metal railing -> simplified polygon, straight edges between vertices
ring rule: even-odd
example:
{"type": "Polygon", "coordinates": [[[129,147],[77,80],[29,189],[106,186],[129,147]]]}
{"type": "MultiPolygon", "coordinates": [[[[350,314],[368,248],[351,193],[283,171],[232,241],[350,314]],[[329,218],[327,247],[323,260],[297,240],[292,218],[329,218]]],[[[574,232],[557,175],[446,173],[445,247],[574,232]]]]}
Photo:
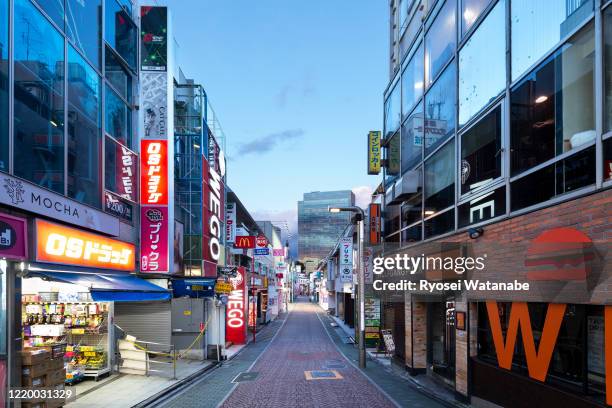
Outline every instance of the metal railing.
{"type": "Polygon", "coordinates": [[[151,364],[158,364],[162,366],[172,365],[173,380],[177,380],[176,373],[176,369],[177,355],[175,346],[171,344],[166,344],[136,340],[132,342],[136,345],[142,345],[145,353],[145,376],[149,376],[150,373],[161,373],[165,371],[151,368],[151,364]],[[172,361],[157,361],[150,358],[150,355],[165,357],[170,357],[172,361]],[[149,346],[154,346],[170,350],[169,353],[151,350],[149,346]]]}

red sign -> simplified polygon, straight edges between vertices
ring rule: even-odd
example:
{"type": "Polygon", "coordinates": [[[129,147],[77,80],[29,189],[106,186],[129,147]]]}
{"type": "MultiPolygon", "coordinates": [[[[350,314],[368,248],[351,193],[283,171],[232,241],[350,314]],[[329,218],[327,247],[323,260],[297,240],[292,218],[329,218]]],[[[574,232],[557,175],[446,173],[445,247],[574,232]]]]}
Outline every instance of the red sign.
{"type": "Polygon", "coordinates": [[[2,214],[0,217],[0,257],[5,257],[9,259],[20,260],[25,260],[27,257],[27,224],[25,219],[2,214]]]}
{"type": "Polygon", "coordinates": [[[36,260],[44,262],[127,271],[133,271],[135,267],[135,246],[131,244],[73,228],[37,219],[36,224],[36,260]]]}
{"type": "Polygon", "coordinates": [[[141,204],[168,205],[168,161],[167,140],[152,140],[142,139],[141,144],[141,204]]]}
{"type": "Polygon", "coordinates": [[[249,249],[255,248],[256,244],[256,237],[254,236],[236,236],[234,244],[234,248],[249,249]]]}
{"type": "MultiPolygon", "coordinates": [[[[111,186],[107,185],[106,188],[123,198],[135,202],[137,201],[137,185],[136,181],[137,173],[137,155],[129,149],[115,141],[108,136],[106,139],[106,149],[114,149],[113,157],[115,162],[114,175],[114,184],[111,186]]],[[[110,166],[109,162],[106,166],[110,166]]]]}
{"type": "Polygon", "coordinates": [[[256,243],[257,247],[266,247],[268,246],[268,242],[267,238],[263,235],[258,235],[256,239],[256,243]]]}
{"type": "Polygon", "coordinates": [[[369,240],[371,245],[377,245],[381,243],[381,208],[380,204],[369,204],[369,240]]]}
{"type": "Polygon", "coordinates": [[[141,259],[140,270],[143,272],[156,273],[169,273],[169,266],[168,217],[168,208],[165,206],[149,206],[147,207],[141,207],[141,232],[140,236],[141,240],[141,259]]]}
{"type": "Polygon", "coordinates": [[[230,279],[232,290],[229,297],[226,309],[226,341],[236,344],[246,344],[246,287],[245,283],[246,277],[246,272],[244,267],[238,267],[236,276],[230,279]]]}
{"type": "Polygon", "coordinates": [[[257,317],[256,309],[256,305],[257,299],[254,295],[250,297],[249,306],[249,313],[248,317],[249,321],[249,327],[256,327],[256,315],[257,317]]]}

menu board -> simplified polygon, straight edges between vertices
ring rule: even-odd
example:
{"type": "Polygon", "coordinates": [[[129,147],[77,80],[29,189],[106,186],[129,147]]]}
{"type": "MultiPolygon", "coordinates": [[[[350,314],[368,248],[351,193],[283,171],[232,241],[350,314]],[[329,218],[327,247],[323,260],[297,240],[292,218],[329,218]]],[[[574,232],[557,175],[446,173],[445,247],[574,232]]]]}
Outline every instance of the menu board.
{"type": "Polygon", "coordinates": [[[386,351],[390,354],[394,353],[395,349],[395,346],[393,336],[391,330],[381,330],[381,334],[382,334],[385,345],[386,351]]]}
{"type": "Polygon", "coordinates": [[[365,335],[365,341],[366,347],[375,347],[379,344],[380,338],[380,299],[370,296],[366,296],[364,300],[365,335]]]}

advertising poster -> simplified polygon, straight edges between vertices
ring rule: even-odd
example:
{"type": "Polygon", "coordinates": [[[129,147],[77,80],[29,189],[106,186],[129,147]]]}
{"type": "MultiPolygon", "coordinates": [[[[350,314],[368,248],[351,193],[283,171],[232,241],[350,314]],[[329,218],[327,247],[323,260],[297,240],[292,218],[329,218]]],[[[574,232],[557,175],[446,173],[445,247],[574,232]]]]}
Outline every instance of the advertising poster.
{"type": "Polygon", "coordinates": [[[168,254],[169,250],[168,235],[168,208],[165,206],[149,206],[145,207],[141,207],[141,263],[140,268],[142,272],[157,273],[169,273],[169,260],[168,254]]]}
{"type": "Polygon", "coordinates": [[[167,115],[168,109],[167,103],[168,87],[168,77],[166,73],[152,72],[141,72],[141,87],[142,101],[144,138],[159,139],[164,139],[168,137],[168,119],[167,115]]]}
{"type": "Polygon", "coordinates": [[[352,282],[353,278],[353,237],[346,237],[341,239],[340,246],[340,278],[341,282],[346,283],[352,282]]]}
{"type": "Polygon", "coordinates": [[[381,143],[381,131],[370,131],[368,135],[368,175],[376,175],[380,173],[381,167],[382,154],[381,143]]]}
{"type": "Polygon", "coordinates": [[[167,71],[168,47],[168,15],[166,7],[141,6],[141,67],[142,71],[167,71]]]}

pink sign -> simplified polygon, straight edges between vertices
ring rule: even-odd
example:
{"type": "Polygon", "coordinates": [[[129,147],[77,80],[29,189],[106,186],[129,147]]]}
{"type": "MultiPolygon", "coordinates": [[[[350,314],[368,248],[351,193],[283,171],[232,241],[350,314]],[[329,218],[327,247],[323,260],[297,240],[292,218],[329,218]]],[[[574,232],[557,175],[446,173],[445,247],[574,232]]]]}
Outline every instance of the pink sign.
{"type": "Polygon", "coordinates": [[[165,206],[147,206],[141,208],[141,260],[140,269],[142,272],[157,273],[169,273],[169,261],[168,256],[169,252],[168,233],[168,208],[165,206]]]}
{"type": "Polygon", "coordinates": [[[279,248],[281,249],[273,249],[273,256],[276,257],[283,257],[285,256],[285,252],[284,248],[279,248]]]}
{"type": "Polygon", "coordinates": [[[25,260],[27,257],[27,223],[25,219],[1,214],[0,217],[0,257],[4,257],[17,260],[25,260]]]}

